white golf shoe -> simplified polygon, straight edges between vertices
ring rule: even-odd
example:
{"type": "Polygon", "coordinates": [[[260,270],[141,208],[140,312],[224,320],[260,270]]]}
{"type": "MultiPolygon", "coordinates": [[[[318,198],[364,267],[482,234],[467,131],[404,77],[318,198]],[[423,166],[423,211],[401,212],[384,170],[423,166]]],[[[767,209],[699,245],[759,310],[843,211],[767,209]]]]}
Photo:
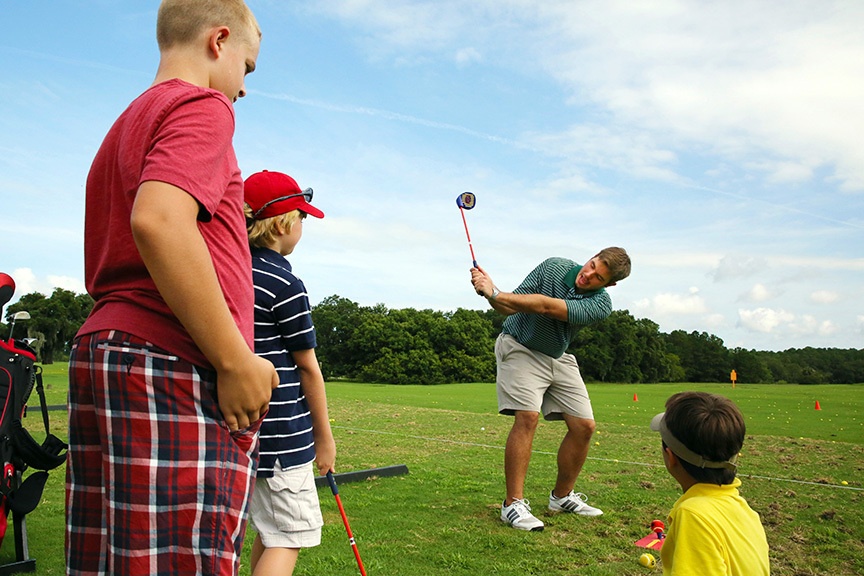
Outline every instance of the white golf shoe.
{"type": "Polygon", "coordinates": [[[502,501],[501,520],[515,528],[527,531],[541,531],[545,528],[543,522],[531,514],[531,511],[528,500],[520,499],[514,499],[511,505],[507,506],[502,501]]]}
{"type": "Polygon", "coordinates": [[[573,513],[585,516],[598,516],[603,514],[602,510],[591,506],[587,504],[587,497],[582,493],[576,493],[572,491],[567,495],[559,498],[554,496],[554,491],[550,493],[549,504],[549,510],[557,512],[564,512],[573,513]]]}

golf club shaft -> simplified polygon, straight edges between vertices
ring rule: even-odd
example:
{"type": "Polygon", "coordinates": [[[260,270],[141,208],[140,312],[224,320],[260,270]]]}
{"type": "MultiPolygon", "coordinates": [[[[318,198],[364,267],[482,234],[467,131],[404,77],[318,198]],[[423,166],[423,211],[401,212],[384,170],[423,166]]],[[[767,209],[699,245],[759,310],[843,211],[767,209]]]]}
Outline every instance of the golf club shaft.
{"type": "Polygon", "coordinates": [[[466,234],[472,259],[473,266],[477,269],[478,265],[474,254],[473,247],[467,225],[467,221],[465,217],[464,209],[461,205],[459,206],[466,234]]]}
{"type": "Polygon", "coordinates": [[[326,476],[340,512],[349,540],[351,546],[361,574],[363,576],[367,576],[361,557],[351,530],[350,525],[339,495],[338,488],[336,484],[331,471],[328,471],[326,476]]]}

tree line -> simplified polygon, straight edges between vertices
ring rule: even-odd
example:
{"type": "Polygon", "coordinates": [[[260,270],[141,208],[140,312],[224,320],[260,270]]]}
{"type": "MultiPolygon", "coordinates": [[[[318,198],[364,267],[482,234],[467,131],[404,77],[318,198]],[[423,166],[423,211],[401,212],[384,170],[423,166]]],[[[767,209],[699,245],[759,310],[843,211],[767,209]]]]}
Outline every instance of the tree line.
{"type": "MultiPolygon", "coordinates": [[[[490,309],[484,311],[459,309],[454,312],[409,309],[391,310],[382,305],[365,307],[335,295],[327,298],[311,310],[319,339],[317,353],[326,379],[341,378],[370,382],[432,384],[448,382],[489,382],[495,379],[494,342],[500,332],[505,317],[490,309]]],[[[705,332],[660,332],[658,324],[646,318],[637,319],[626,310],[616,310],[606,320],[581,329],[567,351],[576,356],[583,376],[587,381],[625,383],[682,382],[728,382],[733,368],[740,383],[864,383],[864,350],[803,348],[776,352],[726,348],[719,337],[705,332]]]]}
{"type": "MultiPolygon", "coordinates": [[[[494,345],[505,317],[490,309],[482,311],[466,309],[444,312],[431,310],[389,309],[382,304],[367,307],[333,294],[311,309],[319,343],[316,352],[325,378],[397,384],[429,384],[495,381],[494,345]]],[[[733,369],[739,383],[864,383],[864,350],[808,347],[777,352],[726,348],[721,338],[703,331],[662,333],[651,319],[633,317],[627,310],[617,310],[605,321],[582,328],[568,350],[576,356],[586,381],[625,383],[681,382],[727,382],[733,369]]],[[[58,288],[48,297],[38,293],[27,294],[7,309],[6,318],[23,309],[32,315],[26,326],[29,337],[37,337],[40,360],[47,364],[60,355],[68,355],[72,339],[94,304],[89,296],[58,288]]],[[[15,328],[19,338],[26,325],[15,328]]]]}

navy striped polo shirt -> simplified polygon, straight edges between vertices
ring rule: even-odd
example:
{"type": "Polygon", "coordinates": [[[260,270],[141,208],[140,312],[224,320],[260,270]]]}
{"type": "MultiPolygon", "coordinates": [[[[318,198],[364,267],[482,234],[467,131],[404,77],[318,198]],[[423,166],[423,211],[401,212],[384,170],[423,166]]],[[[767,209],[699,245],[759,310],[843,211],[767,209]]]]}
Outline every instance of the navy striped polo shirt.
{"type": "Polygon", "coordinates": [[[293,274],[290,263],[277,252],[264,248],[252,248],[252,268],[255,298],[254,311],[254,338],[256,354],[271,361],[275,367],[279,378],[279,387],[273,390],[268,412],[260,428],[260,457],[257,477],[272,477],[277,458],[282,469],[298,467],[314,461],[315,455],[311,416],[307,402],[300,387],[299,372],[291,354],[291,350],[307,350],[316,347],[316,339],[308,296],[303,282],[293,274]]]}

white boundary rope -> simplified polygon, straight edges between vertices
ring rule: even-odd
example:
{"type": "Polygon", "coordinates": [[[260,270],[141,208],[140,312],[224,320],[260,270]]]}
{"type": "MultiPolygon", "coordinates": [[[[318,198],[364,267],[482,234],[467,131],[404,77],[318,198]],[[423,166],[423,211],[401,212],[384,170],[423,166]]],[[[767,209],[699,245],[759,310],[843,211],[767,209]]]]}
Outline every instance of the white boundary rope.
{"type": "MultiPolygon", "coordinates": [[[[493,445],[440,438],[428,437],[375,430],[348,427],[344,426],[330,425],[334,428],[356,432],[363,432],[372,434],[387,435],[426,441],[500,450],[504,450],[504,446],[493,445]]],[[[747,478],[790,483],[820,487],[857,491],[864,491],[864,488],[834,484],[758,475],[741,473],[739,476],[747,478]]],[[[593,457],[589,456],[587,460],[592,460],[648,467],[665,467],[661,464],[630,461],[617,459],[593,457]]],[[[556,453],[537,450],[532,450],[532,454],[550,455],[555,457],[556,453]]]]}

